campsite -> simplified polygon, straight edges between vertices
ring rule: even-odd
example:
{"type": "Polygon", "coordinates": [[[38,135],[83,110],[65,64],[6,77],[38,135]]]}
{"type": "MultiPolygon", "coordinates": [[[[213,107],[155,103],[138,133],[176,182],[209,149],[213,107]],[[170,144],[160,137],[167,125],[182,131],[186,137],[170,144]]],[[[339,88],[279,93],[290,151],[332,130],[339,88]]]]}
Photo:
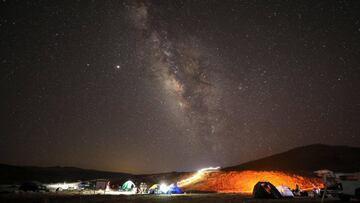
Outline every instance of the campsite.
{"type": "Polygon", "coordinates": [[[274,162],[280,158],[291,162],[294,153],[305,157],[317,150],[342,152],[343,156],[351,156],[345,153],[356,154],[360,149],[336,146],[312,145],[298,148],[238,166],[229,168],[213,167],[202,168],[194,172],[177,172],[142,175],[104,172],[70,168],[48,168],[46,174],[52,174],[52,179],[38,179],[34,181],[34,177],[44,177],[45,168],[40,168],[5,166],[0,167],[1,174],[7,174],[1,182],[6,183],[0,186],[0,198],[8,202],[102,202],[140,202],[144,201],[159,202],[167,201],[178,202],[230,202],[234,201],[253,202],[265,201],[270,202],[278,201],[285,202],[318,202],[322,201],[331,202],[346,200],[356,200],[360,186],[360,173],[353,173],[359,170],[358,165],[359,159],[355,157],[351,162],[342,162],[341,168],[330,159],[321,164],[336,171],[325,169],[310,172],[309,167],[320,167],[307,164],[289,171],[287,165],[280,165],[260,170],[255,170],[250,168],[244,169],[244,166],[251,164],[261,168],[261,163],[274,162]],[[22,174],[22,170],[32,171],[29,177],[25,177],[21,180],[9,182],[10,179],[15,180],[16,170],[22,174]],[[236,167],[243,168],[236,171],[236,167]],[[347,172],[341,174],[339,170],[347,172]],[[93,174],[86,176],[80,176],[85,174],[93,174]]]}

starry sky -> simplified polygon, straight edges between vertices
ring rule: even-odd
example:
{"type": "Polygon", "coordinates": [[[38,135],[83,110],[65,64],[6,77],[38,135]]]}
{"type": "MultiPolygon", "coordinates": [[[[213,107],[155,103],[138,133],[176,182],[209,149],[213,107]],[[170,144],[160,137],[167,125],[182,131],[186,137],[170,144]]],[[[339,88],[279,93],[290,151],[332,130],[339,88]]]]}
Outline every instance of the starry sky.
{"type": "Polygon", "coordinates": [[[360,93],[360,1],[219,1],[187,1],[183,0],[165,1],[130,0],[126,1],[15,1],[1,0],[0,5],[0,87],[1,93],[0,108],[0,162],[8,164],[46,166],[73,166],[92,169],[138,173],[149,173],[171,171],[188,171],[210,166],[229,166],[252,160],[300,146],[316,143],[339,145],[360,146],[360,93]]]}

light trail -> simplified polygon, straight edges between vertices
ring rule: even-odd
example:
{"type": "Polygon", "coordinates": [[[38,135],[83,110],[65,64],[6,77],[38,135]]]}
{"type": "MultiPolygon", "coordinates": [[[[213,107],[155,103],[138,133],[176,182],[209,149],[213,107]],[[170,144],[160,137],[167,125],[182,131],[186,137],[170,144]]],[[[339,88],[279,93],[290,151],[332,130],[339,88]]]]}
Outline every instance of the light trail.
{"type": "Polygon", "coordinates": [[[183,180],[177,182],[177,184],[179,187],[183,187],[198,180],[203,177],[204,174],[209,172],[216,171],[220,169],[220,167],[210,167],[206,168],[203,168],[199,170],[192,176],[183,180]]]}

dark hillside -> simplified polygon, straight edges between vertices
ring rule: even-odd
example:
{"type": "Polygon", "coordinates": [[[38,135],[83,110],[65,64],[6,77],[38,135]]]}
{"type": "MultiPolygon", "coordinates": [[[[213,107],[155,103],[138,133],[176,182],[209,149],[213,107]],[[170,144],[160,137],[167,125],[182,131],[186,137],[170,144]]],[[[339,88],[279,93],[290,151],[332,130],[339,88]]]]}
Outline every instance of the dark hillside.
{"type": "Polygon", "coordinates": [[[222,169],[227,171],[234,170],[277,170],[281,171],[304,172],[309,173],[321,169],[328,169],[337,172],[355,172],[360,171],[360,148],[344,146],[333,146],[317,144],[295,148],[291,150],[260,159],[229,167],[222,169]]]}

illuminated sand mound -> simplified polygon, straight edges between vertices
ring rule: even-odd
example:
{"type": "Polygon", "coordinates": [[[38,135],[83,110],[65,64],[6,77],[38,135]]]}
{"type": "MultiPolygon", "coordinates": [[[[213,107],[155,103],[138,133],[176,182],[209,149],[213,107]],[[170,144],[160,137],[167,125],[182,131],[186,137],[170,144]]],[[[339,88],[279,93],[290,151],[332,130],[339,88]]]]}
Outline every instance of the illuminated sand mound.
{"type": "Polygon", "coordinates": [[[319,187],[323,187],[321,180],[314,178],[309,178],[297,175],[289,174],[281,172],[271,171],[235,171],[231,172],[212,172],[196,173],[192,176],[184,177],[184,180],[188,180],[190,181],[179,181],[178,184],[181,189],[185,191],[193,190],[194,191],[206,191],[226,193],[251,193],[255,184],[259,181],[266,181],[271,182],[274,186],[285,185],[291,189],[295,188],[297,183],[302,190],[313,188],[314,185],[319,187]]]}

